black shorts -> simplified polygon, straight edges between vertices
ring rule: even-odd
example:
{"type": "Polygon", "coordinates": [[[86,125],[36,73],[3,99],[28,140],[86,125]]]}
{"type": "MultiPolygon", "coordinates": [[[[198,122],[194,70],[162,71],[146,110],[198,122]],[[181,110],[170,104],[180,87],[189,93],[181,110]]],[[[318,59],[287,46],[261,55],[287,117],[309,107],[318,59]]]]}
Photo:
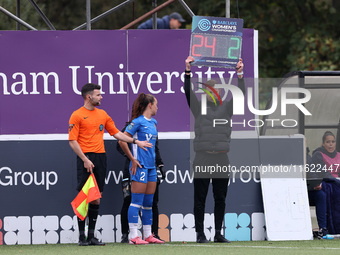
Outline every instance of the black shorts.
{"type": "MultiPolygon", "coordinates": [[[[107,160],[106,153],[85,153],[85,154],[94,165],[93,173],[94,173],[99,189],[102,193],[104,187],[106,174],[107,164],[107,160]]],[[[77,190],[80,191],[87,180],[90,174],[84,166],[84,162],[78,157],[77,158],[77,182],[78,180],[77,190]]]]}

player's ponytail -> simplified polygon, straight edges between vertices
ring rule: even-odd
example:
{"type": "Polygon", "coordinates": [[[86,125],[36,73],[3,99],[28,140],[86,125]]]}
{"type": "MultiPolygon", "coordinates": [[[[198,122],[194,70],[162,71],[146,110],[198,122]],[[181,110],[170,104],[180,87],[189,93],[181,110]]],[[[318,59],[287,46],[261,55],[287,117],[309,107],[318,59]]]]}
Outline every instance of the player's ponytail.
{"type": "Polygon", "coordinates": [[[138,117],[143,114],[149,103],[151,103],[153,104],[155,100],[155,98],[154,96],[150,94],[140,93],[134,102],[132,108],[132,115],[130,121],[130,122],[134,119],[138,117]]]}

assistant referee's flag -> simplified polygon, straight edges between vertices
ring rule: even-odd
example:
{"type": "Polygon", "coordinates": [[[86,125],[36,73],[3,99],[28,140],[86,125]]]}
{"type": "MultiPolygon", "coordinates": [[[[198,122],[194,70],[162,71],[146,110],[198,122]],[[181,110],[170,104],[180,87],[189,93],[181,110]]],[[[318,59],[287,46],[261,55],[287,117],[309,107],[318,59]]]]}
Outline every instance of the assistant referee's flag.
{"type": "Polygon", "coordinates": [[[94,174],[92,173],[87,180],[82,189],[71,203],[73,209],[75,214],[82,220],[86,218],[88,210],[88,204],[93,201],[102,197],[96,181],[94,174]]]}

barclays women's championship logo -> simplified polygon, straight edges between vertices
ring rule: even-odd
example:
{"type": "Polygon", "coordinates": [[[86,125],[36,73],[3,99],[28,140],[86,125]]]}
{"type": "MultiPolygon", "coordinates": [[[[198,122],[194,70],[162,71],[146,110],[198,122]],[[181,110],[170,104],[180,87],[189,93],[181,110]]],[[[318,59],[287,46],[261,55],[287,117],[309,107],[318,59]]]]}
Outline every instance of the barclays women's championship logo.
{"type": "Polygon", "coordinates": [[[198,23],[198,28],[202,31],[208,31],[211,27],[211,22],[207,19],[201,19],[198,23]]]}

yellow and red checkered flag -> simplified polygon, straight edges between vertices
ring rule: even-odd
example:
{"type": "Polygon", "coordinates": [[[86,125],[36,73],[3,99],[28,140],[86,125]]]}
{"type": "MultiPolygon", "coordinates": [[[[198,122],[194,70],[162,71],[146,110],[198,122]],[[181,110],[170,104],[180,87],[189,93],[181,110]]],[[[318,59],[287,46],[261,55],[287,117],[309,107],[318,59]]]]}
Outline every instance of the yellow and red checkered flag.
{"type": "Polygon", "coordinates": [[[101,194],[95,178],[94,174],[92,173],[87,180],[82,189],[71,203],[73,209],[75,214],[82,220],[86,218],[88,210],[88,204],[93,201],[97,199],[101,198],[101,194]]]}

